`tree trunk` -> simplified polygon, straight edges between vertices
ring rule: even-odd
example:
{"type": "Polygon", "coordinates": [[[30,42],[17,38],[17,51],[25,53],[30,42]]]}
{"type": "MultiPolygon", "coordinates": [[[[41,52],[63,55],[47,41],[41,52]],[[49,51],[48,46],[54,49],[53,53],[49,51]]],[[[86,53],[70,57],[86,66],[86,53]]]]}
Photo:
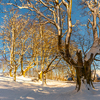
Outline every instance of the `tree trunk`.
{"type": "Polygon", "coordinates": [[[76,84],[76,88],[78,92],[80,90],[81,82],[81,77],[80,72],[80,68],[76,68],[76,77],[77,79],[76,84]]]}
{"type": "Polygon", "coordinates": [[[11,77],[13,77],[12,73],[12,69],[11,67],[9,73],[11,77]]]}
{"type": "Polygon", "coordinates": [[[14,70],[14,75],[13,78],[14,76],[14,81],[16,81],[16,75],[17,67],[15,67],[14,70]]]}
{"type": "Polygon", "coordinates": [[[84,61],[84,64],[82,59],[82,55],[81,51],[77,51],[76,56],[77,54],[78,59],[77,60],[76,73],[77,81],[76,85],[76,89],[78,92],[81,88],[81,84],[85,84],[87,89],[89,90],[92,85],[91,74],[91,64],[93,60],[93,55],[92,53],[88,61],[84,61]]]}
{"type": "Polygon", "coordinates": [[[42,81],[42,85],[46,85],[46,73],[44,73],[41,71],[38,75],[38,79],[42,81]]]}
{"type": "Polygon", "coordinates": [[[46,73],[42,73],[42,85],[46,85],[46,73]]]}
{"type": "Polygon", "coordinates": [[[76,89],[78,92],[81,88],[81,84],[84,84],[89,91],[91,89],[89,88],[94,88],[91,77],[91,66],[83,66],[83,68],[76,68],[76,77],[77,75],[76,79],[77,77],[76,89]]]}
{"type": "Polygon", "coordinates": [[[21,75],[23,75],[23,55],[21,55],[21,75]]]}

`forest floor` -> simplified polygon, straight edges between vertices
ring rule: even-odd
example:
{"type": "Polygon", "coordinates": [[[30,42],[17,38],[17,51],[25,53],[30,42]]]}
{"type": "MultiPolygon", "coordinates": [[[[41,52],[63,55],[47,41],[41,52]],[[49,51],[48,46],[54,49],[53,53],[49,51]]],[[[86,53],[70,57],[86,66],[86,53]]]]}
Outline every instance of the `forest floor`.
{"type": "Polygon", "coordinates": [[[21,76],[19,77],[17,77],[17,81],[15,82],[14,83],[13,78],[9,77],[10,76],[4,77],[1,73],[0,75],[0,100],[100,100],[100,83],[98,82],[99,83],[94,83],[95,89],[96,90],[87,90],[84,85],[82,85],[82,89],[78,92],[75,91],[75,83],[71,82],[64,82],[51,80],[47,80],[47,85],[43,86],[41,85],[41,81],[35,82],[31,81],[31,78],[25,77],[25,78],[21,76]]]}

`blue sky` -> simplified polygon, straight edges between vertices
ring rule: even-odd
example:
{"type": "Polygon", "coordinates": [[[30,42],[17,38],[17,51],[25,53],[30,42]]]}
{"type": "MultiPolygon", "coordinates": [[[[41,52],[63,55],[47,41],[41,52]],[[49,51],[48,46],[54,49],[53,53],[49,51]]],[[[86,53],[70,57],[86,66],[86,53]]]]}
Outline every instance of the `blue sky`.
{"type": "MultiPolygon", "coordinates": [[[[77,2],[74,0],[73,0],[72,7],[72,11],[73,15],[72,13],[72,19],[75,19],[73,21],[75,24],[76,20],[80,20],[81,19],[80,15],[81,9],[80,11],[77,5],[77,2]]],[[[0,13],[0,25],[3,21],[3,18],[1,17],[4,17],[5,13],[0,13]]],[[[23,13],[28,12],[28,10],[24,9],[19,10],[21,11],[21,13],[25,14],[23,13]]],[[[0,8],[3,9],[5,9],[5,6],[1,6],[0,4],[0,8]]],[[[8,8],[12,6],[8,6],[7,9],[10,9],[8,8]]]]}
{"type": "MultiPolygon", "coordinates": [[[[80,7],[77,5],[77,0],[76,1],[75,0],[73,0],[73,2],[72,2],[72,22],[74,24],[76,23],[76,20],[78,20],[81,21],[83,25],[86,19],[87,20],[88,19],[87,16],[86,17],[81,17],[81,12],[82,12],[82,10],[81,7],[80,7]]],[[[3,25],[3,17],[4,17],[5,13],[0,13],[0,25],[3,25]]],[[[20,12],[18,13],[23,14],[29,11],[27,9],[21,9],[20,12]]],[[[80,27],[81,28],[81,31],[79,33],[84,34],[85,33],[85,27],[82,26],[82,27],[80,27]]],[[[1,9],[5,9],[5,6],[0,6],[1,9]]],[[[11,7],[11,6],[7,6],[6,9],[9,9],[9,7],[11,7]]],[[[2,44],[0,43],[0,45],[2,44]]],[[[1,30],[1,29],[0,29],[1,30]]],[[[1,41],[0,42],[1,42],[1,41]]]]}
{"type": "MultiPolygon", "coordinates": [[[[77,5],[77,0],[76,1],[74,0],[73,0],[72,7],[72,23],[75,24],[76,22],[76,20],[78,20],[82,22],[83,25],[84,23],[88,18],[86,17],[88,16],[82,17],[81,14],[82,10],[81,7],[80,7],[77,5]]],[[[0,25],[3,25],[3,18],[5,15],[5,13],[0,13],[0,25]]],[[[84,34],[86,31],[84,26],[80,27],[81,29],[82,30],[78,33],[84,34]]],[[[26,9],[22,9],[22,11],[21,9],[19,13],[23,14],[29,11],[26,9]]],[[[1,39],[0,41],[0,49],[2,45],[1,43],[1,39]]],[[[4,7],[2,6],[0,6],[1,9],[4,9],[4,7]]],[[[8,6],[7,8],[8,10],[10,6],[8,6]]],[[[1,32],[1,28],[0,30],[1,32]]]]}
{"type": "MultiPolygon", "coordinates": [[[[72,7],[72,23],[75,24],[76,22],[76,20],[81,20],[79,21],[85,20],[86,16],[85,18],[82,18],[80,14],[82,10],[80,10],[80,8],[78,6],[76,1],[74,0],[73,0],[72,7]]],[[[6,13],[0,13],[0,24],[2,27],[3,23],[3,17],[4,17],[6,13]]],[[[19,13],[22,14],[26,13],[27,12],[29,11],[26,9],[21,9],[19,13]]],[[[5,9],[5,6],[0,6],[1,9],[5,9]]],[[[12,6],[7,6],[6,9],[8,9],[12,6]]],[[[82,35],[84,32],[85,31],[81,31],[82,35]],[[82,34],[82,32],[83,32],[83,33],[82,34]]],[[[0,40],[0,47],[2,45],[0,40]]],[[[84,30],[83,28],[85,27],[79,27],[84,30]]],[[[1,32],[1,28],[0,30],[1,32]]]]}

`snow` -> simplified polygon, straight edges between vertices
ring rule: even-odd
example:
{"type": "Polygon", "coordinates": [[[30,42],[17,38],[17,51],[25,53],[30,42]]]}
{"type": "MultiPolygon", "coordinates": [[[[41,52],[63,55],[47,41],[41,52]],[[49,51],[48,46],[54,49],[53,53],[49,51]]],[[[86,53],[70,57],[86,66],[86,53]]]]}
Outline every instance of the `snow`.
{"type": "Polygon", "coordinates": [[[100,70],[96,70],[96,73],[99,78],[100,76],[100,70]]]}
{"type": "Polygon", "coordinates": [[[92,73],[92,74],[93,79],[95,74],[95,78],[100,78],[100,70],[96,70],[96,74],[94,70],[92,73]]]}
{"type": "Polygon", "coordinates": [[[100,53],[100,38],[97,38],[94,42],[91,48],[87,54],[86,53],[85,61],[88,61],[92,53],[94,58],[95,56],[95,55],[100,53]]]}
{"type": "Polygon", "coordinates": [[[82,84],[82,87],[80,91],[78,92],[75,91],[75,83],[71,82],[64,82],[51,80],[47,80],[47,84],[46,86],[42,86],[41,83],[41,81],[37,82],[33,82],[32,83],[31,78],[25,77],[19,76],[21,77],[17,77],[17,81],[15,82],[14,83],[13,78],[9,77],[10,76],[6,77],[4,77],[1,73],[0,76],[0,100],[100,100],[100,83],[94,83],[94,85],[96,88],[95,90],[91,89],[90,91],[85,88],[84,84],[82,84]]]}

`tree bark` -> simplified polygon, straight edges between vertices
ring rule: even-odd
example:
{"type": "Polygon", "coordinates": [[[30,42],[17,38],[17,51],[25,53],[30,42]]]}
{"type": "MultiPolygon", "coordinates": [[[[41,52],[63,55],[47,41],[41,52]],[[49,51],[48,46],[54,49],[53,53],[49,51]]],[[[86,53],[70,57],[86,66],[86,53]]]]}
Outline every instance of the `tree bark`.
{"type": "Polygon", "coordinates": [[[15,66],[14,71],[14,75],[13,78],[14,76],[14,81],[16,81],[16,75],[17,67],[15,66]]]}
{"type": "Polygon", "coordinates": [[[46,85],[46,73],[42,73],[42,85],[46,85]]]}
{"type": "Polygon", "coordinates": [[[12,68],[10,68],[9,73],[11,77],[13,77],[12,72],[12,68]]]}
{"type": "Polygon", "coordinates": [[[93,86],[91,78],[91,66],[93,59],[93,55],[92,53],[88,61],[84,61],[84,64],[82,60],[82,55],[81,51],[77,51],[76,56],[77,54],[78,59],[77,60],[76,73],[77,81],[76,85],[76,89],[78,92],[81,88],[81,84],[85,84],[88,90],[90,90],[90,87],[94,87],[93,86]]]}
{"type": "Polygon", "coordinates": [[[21,75],[23,75],[23,55],[21,55],[21,75]]]}

